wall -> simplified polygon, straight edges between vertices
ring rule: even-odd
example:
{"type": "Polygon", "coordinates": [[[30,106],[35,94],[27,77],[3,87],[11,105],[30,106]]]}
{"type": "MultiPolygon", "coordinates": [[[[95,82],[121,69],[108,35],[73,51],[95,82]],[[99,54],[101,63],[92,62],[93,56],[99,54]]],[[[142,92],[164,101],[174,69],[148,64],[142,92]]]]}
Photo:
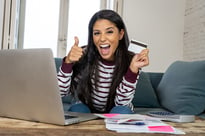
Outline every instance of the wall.
{"type": "Polygon", "coordinates": [[[183,40],[184,24],[185,0],[124,0],[123,14],[123,18],[127,27],[130,39],[138,40],[149,44],[148,47],[150,50],[150,65],[142,70],[145,71],[158,72],[164,72],[171,63],[177,60],[183,60],[183,40]]]}
{"type": "Polygon", "coordinates": [[[187,0],[186,2],[185,19],[185,23],[184,42],[184,59],[187,60],[191,61],[198,60],[205,60],[205,0],[187,0]]]}

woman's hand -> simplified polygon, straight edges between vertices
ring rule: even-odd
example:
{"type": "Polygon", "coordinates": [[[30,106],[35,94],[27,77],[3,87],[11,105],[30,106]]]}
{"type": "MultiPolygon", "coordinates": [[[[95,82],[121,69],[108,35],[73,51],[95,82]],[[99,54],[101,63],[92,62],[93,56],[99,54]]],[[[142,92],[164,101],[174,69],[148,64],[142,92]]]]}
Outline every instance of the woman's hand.
{"type": "Polygon", "coordinates": [[[149,51],[148,49],[146,49],[142,50],[139,54],[136,54],[135,57],[134,55],[130,64],[130,70],[134,73],[138,73],[140,67],[141,68],[145,66],[149,65],[149,59],[148,55],[149,51]]]}
{"type": "Polygon", "coordinates": [[[80,57],[81,58],[83,54],[83,49],[82,48],[78,46],[79,42],[79,41],[78,37],[74,37],[75,42],[73,46],[72,46],[70,51],[66,57],[65,62],[66,63],[73,63],[79,61],[80,57]]]}

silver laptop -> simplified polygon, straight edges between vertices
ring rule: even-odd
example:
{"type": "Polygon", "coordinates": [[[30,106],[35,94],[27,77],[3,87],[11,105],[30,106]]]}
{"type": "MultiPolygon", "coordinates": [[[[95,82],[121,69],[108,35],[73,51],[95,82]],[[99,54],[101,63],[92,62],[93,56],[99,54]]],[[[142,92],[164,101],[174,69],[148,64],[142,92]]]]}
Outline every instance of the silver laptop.
{"type": "Polygon", "coordinates": [[[0,116],[18,119],[40,122],[55,124],[60,125],[67,125],[97,118],[94,114],[88,114],[68,112],[65,114],[58,86],[56,69],[53,56],[51,49],[14,49],[12,50],[0,50],[0,116]]]}

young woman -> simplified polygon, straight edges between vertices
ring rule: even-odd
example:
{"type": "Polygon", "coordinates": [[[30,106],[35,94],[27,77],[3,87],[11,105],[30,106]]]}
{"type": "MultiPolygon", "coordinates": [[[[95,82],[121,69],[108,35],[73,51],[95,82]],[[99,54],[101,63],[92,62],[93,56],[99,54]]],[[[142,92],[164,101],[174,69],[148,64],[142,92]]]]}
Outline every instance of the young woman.
{"type": "Polygon", "coordinates": [[[148,53],[148,49],[143,50],[140,54],[131,54],[128,50],[129,41],[127,31],[124,23],[121,17],[115,12],[111,10],[101,10],[93,15],[89,23],[88,45],[84,48],[78,46],[79,41],[77,37],[74,38],[75,42],[67,56],[63,60],[62,65],[58,74],[58,78],[60,90],[62,97],[68,94],[72,94],[76,100],[74,104],[70,107],[69,111],[78,112],[108,113],[124,113],[128,114],[133,112],[133,106],[131,102],[134,96],[135,91],[140,69],[141,68],[149,64],[148,53]]]}

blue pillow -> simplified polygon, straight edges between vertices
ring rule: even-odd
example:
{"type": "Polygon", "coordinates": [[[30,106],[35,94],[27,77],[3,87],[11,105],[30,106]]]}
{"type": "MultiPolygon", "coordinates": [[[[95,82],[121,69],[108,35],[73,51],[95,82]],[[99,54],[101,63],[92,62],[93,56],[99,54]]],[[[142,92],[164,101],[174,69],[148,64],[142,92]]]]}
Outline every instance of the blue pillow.
{"type": "Polygon", "coordinates": [[[64,59],[61,58],[54,58],[55,63],[56,67],[56,71],[58,72],[59,70],[60,65],[61,67],[62,61],[64,59]]]}
{"type": "Polygon", "coordinates": [[[201,113],[205,110],[205,61],[194,61],[190,62],[180,61],[176,61],[167,69],[162,78],[157,89],[158,97],[160,102],[163,107],[173,112],[178,114],[197,115],[201,113]]]}
{"type": "Polygon", "coordinates": [[[138,82],[136,86],[136,90],[134,98],[132,102],[134,106],[135,107],[152,108],[160,107],[160,105],[158,101],[157,97],[153,88],[149,77],[147,73],[143,72],[141,72],[139,78],[138,82]]]}

